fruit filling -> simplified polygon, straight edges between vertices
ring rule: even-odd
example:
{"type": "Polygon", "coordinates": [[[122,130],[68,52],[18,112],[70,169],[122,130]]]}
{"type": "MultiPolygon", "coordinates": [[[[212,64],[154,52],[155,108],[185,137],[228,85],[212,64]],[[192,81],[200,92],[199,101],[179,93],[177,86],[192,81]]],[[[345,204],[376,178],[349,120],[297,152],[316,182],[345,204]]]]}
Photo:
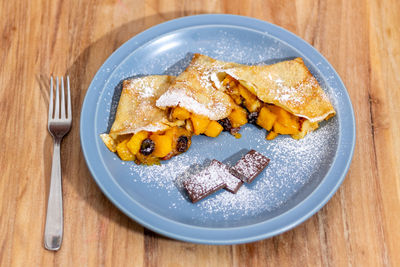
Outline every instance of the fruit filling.
{"type": "Polygon", "coordinates": [[[199,135],[203,134],[210,137],[217,137],[222,131],[226,131],[230,132],[233,136],[239,137],[238,130],[239,132],[240,127],[248,122],[247,117],[247,113],[245,109],[237,105],[232,111],[229,116],[221,120],[216,121],[212,120],[205,116],[195,114],[190,112],[183,108],[178,106],[170,109],[169,114],[169,119],[174,122],[181,121],[180,125],[185,125],[185,128],[190,132],[195,135],[199,135]]]}
{"type": "Polygon", "coordinates": [[[265,103],[260,100],[251,92],[230,75],[226,75],[221,84],[226,88],[225,92],[231,96],[235,103],[245,108],[243,111],[247,110],[246,119],[248,122],[260,126],[268,131],[265,139],[272,140],[280,134],[285,135],[290,135],[295,139],[301,139],[309,132],[318,128],[318,123],[312,123],[308,120],[304,118],[295,116],[284,109],[273,104],[265,103]]]}
{"type": "Polygon", "coordinates": [[[187,151],[191,144],[191,139],[192,133],[184,128],[175,126],[164,131],[155,132],[141,131],[131,135],[118,136],[118,138],[113,139],[107,134],[101,136],[103,140],[108,148],[113,148],[121,159],[125,161],[134,161],[138,164],[143,164],[150,165],[159,164],[160,160],[168,160],[174,156],[187,151]]]}

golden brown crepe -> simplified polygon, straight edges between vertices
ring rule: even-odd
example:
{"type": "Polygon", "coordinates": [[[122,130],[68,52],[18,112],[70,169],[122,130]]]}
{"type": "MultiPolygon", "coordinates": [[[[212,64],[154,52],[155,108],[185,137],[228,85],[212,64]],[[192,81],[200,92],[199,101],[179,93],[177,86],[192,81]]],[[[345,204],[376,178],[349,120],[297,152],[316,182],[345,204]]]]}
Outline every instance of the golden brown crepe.
{"type": "Polygon", "coordinates": [[[187,110],[192,113],[208,117],[211,120],[219,120],[227,117],[231,112],[235,104],[233,102],[229,96],[215,88],[211,79],[211,75],[229,68],[241,65],[236,63],[226,62],[216,60],[204,55],[199,54],[195,54],[190,64],[185,71],[180,74],[172,83],[166,92],[157,100],[156,105],[158,107],[164,109],[168,107],[176,107],[178,106],[187,110]]]}
{"type": "Polygon", "coordinates": [[[109,133],[114,139],[119,135],[134,133],[144,130],[146,131],[153,132],[164,130],[168,128],[170,124],[168,120],[166,111],[158,108],[155,105],[156,100],[166,91],[171,82],[176,77],[165,75],[153,75],[135,79],[125,80],[123,82],[123,87],[116,114],[115,120],[109,133]]]}
{"type": "MultiPolygon", "coordinates": [[[[238,81],[242,85],[258,97],[261,101],[281,107],[296,116],[308,119],[311,123],[318,122],[331,117],[335,115],[335,111],[327,96],[322,89],[315,78],[307,68],[301,58],[295,58],[297,59],[285,61],[270,65],[242,66],[235,67],[218,73],[218,78],[222,81],[224,74],[228,74],[238,81]]],[[[221,87],[221,83],[216,83],[216,87],[221,87]]]]}
{"type": "Polygon", "coordinates": [[[173,122],[169,121],[167,111],[160,109],[155,106],[156,101],[166,90],[175,77],[164,75],[155,75],[123,81],[123,86],[116,114],[116,117],[109,134],[101,134],[100,136],[104,143],[110,151],[116,152],[121,159],[125,161],[134,161],[138,164],[144,164],[148,165],[159,164],[161,160],[166,160],[186,151],[191,146],[191,133],[187,130],[181,127],[182,122],[178,121],[173,122]]]}

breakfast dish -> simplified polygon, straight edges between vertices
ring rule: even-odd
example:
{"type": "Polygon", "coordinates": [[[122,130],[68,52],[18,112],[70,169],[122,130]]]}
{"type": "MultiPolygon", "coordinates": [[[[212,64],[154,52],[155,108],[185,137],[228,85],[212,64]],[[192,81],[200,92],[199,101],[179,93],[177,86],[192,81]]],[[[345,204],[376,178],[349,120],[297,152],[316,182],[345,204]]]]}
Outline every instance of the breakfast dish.
{"type": "Polygon", "coordinates": [[[234,244],[252,242],[277,235],[300,224],[323,207],[339,187],[344,179],[350,164],[355,142],[355,122],[351,102],[345,87],[334,69],[325,58],[303,40],[280,27],[256,19],[240,16],[212,14],[208,15],[189,16],[157,25],[133,37],[113,53],[100,68],[87,89],[80,116],[80,142],[83,155],[94,180],[106,197],[127,216],[144,227],[170,238],[196,243],[211,244],[234,244]],[[280,136],[271,142],[265,139],[265,132],[250,124],[241,128],[242,138],[236,139],[228,134],[220,134],[217,139],[200,136],[193,137],[193,143],[188,151],[157,166],[146,166],[122,162],[115,153],[110,153],[98,135],[109,132],[110,112],[116,106],[114,89],[127,77],[160,74],[178,76],[187,66],[187,53],[202,53],[221,60],[252,65],[262,62],[274,62],[279,59],[302,57],[305,63],[330,98],[338,115],[321,123],[319,128],[300,140],[280,136]],[[192,166],[201,166],[210,158],[229,163],[237,159],[234,153],[250,147],[271,158],[269,166],[249,185],[244,184],[235,195],[223,189],[215,195],[193,205],[182,193],[175,181],[195,171],[192,166]]]}
{"type": "Polygon", "coordinates": [[[244,106],[249,114],[249,118],[250,122],[255,123],[269,131],[266,139],[272,140],[279,134],[288,134],[297,139],[301,139],[308,133],[318,128],[318,123],[328,119],[335,115],[335,111],[328,98],[313,75],[309,71],[301,58],[294,58],[296,59],[284,61],[270,65],[240,66],[229,69],[216,74],[216,86],[231,96],[234,100],[236,104],[244,106]]]}
{"type": "Polygon", "coordinates": [[[138,164],[142,164],[149,165],[158,164],[160,160],[165,160],[186,151],[190,147],[191,141],[191,135],[186,129],[181,127],[178,123],[169,121],[167,117],[167,112],[156,107],[155,102],[161,94],[165,92],[171,82],[176,77],[164,75],[153,75],[134,79],[124,80],[120,99],[118,105],[114,123],[113,123],[109,134],[104,133],[99,135],[109,150],[117,153],[120,158],[125,161],[134,161],[138,164]]]}

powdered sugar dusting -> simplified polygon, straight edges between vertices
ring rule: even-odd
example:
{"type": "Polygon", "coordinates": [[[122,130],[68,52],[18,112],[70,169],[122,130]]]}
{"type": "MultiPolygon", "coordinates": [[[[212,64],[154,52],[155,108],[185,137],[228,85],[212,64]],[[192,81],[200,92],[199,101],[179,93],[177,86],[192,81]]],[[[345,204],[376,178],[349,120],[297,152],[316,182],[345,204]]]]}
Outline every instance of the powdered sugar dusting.
{"type": "Polygon", "coordinates": [[[188,95],[186,91],[184,89],[180,90],[168,91],[161,96],[156,102],[157,106],[162,108],[179,106],[183,107],[189,111],[194,113],[200,115],[206,116],[212,120],[217,120],[221,118],[221,113],[224,114],[228,113],[227,107],[217,102],[216,102],[214,106],[205,105],[198,102],[195,98],[188,95]]]}
{"type": "Polygon", "coordinates": [[[145,126],[136,128],[135,129],[132,133],[136,133],[142,131],[155,132],[165,130],[168,128],[169,128],[168,125],[161,123],[152,123],[154,124],[149,124],[145,126]]]}
{"type": "Polygon", "coordinates": [[[128,85],[127,89],[134,90],[138,93],[138,98],[141,100],[147,100],[151,97],[155,97],[155,89],[157,88],[155,84],[154,79],[150,79],[146,80],[142,79],[136,79],[128,85]]]}

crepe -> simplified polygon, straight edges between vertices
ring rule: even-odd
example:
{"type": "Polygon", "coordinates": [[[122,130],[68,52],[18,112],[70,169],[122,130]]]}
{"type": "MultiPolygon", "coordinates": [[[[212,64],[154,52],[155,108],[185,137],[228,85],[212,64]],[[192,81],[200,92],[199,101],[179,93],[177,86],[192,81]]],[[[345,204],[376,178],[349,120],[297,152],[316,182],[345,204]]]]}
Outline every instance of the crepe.
{"type": "Polygon", "coordinates": [[[219,61],[204,55],[198,54],[194,54],[192,61],[189,65],[172,83],[166,92],[160,96],[156,103],[157,107],[164,109],[168,107],[181,107],[192,113],[208,117],[211,120],[219,120],[227,117],[231,112],[235,105],[229,96],[215,88],[211,79],[212,74],[240,65],[236,63],[219,61]]]}
{"type": "MultiPolygon", "coordinates": [[[[282,108],[296,116],[308,119],[312,123],[321,121],[329,118],[335,115],[335,111],[327,96],[322,89],[316,79],[307,68],[301,58],[294,58],[296,59],[280,62],[272,65],[240,66],[225,70],[216,74],[219,81],[222,81],[224,75],[228,74],[231,76],[265,103],[273,104],[282,108]]],[[[216,87],[221,88],[222,84],[217,82],[216,87]]]]}
{"type": "Polygon", "coordinates": [[[155,104],[157,99],[166,91],[171,82],[176,77],[165,75],[153,75],[144,77],[133,79],[123,81],[123,87],[116,114],[115,120],[111,128],[109,135],[114,139],[119,135],[135,133],[143,130],[151,132],[161,131],[169,128],[171,123],[168,121],[166,111],[157,108],[155,104]]]}

